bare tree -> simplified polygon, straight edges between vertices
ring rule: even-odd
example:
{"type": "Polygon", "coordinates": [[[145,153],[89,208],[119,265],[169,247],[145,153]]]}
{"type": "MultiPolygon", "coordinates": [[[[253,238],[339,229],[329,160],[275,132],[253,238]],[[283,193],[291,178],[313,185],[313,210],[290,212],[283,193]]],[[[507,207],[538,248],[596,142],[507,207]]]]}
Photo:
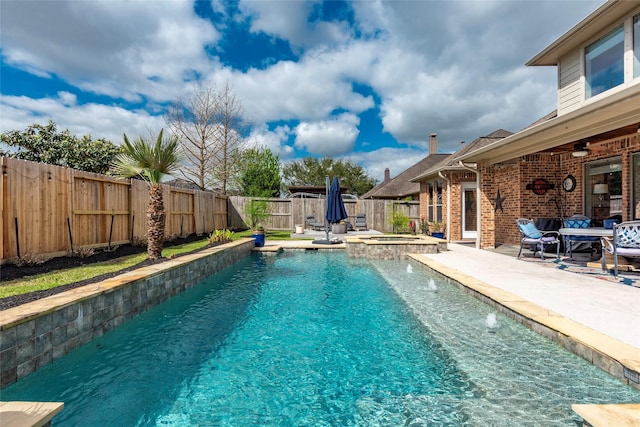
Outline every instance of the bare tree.
{"type": "Polygon", "coordinates": [[[212,83],[195,83],[192,92],[178,98],[170,107],[165,117],[166,122],[173,133],[179,137],[183,148],[185,161],[181,169],[181,173],[185,179],[197,185],[202,189],[220,188],[225,195],[234,176],[236,175],[242,152],[249,147],[246,138],[250,125],[244,120],[241,102],[237,99],[228,83],[219,88],[212,83]]]}

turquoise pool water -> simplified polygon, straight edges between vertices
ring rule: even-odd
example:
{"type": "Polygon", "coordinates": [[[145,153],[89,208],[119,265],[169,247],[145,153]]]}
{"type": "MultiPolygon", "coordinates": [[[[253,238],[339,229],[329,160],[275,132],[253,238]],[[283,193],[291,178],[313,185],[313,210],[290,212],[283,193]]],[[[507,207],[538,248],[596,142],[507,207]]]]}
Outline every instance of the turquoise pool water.
{"type": "Polygon", "coordinates": [[[578,418],[571,412],[570,403],[640,402],[640,393],[501,315],[496,315],[497,325],[489,329],[485,320],[491,309],[453,287],[436,280],[416,263],[350,260],[344,253],[285,253],[275,257],[250,256],[230,268],[1,391],[1,399],[65,401],[65,408],[53,425],[85,426],[142,425],[181,426],[204,425],[238,426],[261,425],[366,426],[425,425],[576,425],[578,418]],[[398,295],[425,312],[416,317],[398,295]]]}

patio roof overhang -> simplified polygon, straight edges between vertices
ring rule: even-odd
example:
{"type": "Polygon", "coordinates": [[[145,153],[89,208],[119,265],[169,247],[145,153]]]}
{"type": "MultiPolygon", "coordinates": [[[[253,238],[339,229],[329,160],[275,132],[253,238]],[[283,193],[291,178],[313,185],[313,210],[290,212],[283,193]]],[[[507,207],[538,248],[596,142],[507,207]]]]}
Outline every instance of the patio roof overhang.
{"type": "Polygon", "coordinates": [[[640,123],[640,81],[631,86],[575,110],[529,128],[467,154],[460,156],[457,160],[480,163],[487,165],[508,161],[529,154],[552,150],[564,145],[603,134],[612,133],[619,129],[637,127],[640,123]]]}

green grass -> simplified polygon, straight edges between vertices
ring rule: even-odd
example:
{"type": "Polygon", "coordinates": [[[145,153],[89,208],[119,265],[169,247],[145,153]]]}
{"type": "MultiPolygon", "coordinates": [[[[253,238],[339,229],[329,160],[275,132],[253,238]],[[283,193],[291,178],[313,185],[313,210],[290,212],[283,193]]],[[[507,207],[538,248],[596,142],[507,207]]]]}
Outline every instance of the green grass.
{"type": "MultiPolygon", "coordinates": [[[[4,298],[36,291],[49,289],[77,282],[101,275],[114,272],[131,267],[147,259],[147,253],[141,253],[103,262],[53,272],[6,282],[0,284],[0,298],[4,298]]],[[[170,257],[193,251],[206,246],[209,242],[205,238],[198,241],[164,248],[162,252],[163,257],[170,257]]],[[[267,231],[266,239],[271,240],[291,240],[290,231],[267,231]]],[[[236,240],[247,237],[251,237],[252,229],[234,233],[232,237],[236,240]]]]}
{"type": "MultiPolygon", "coordinates": [[[[36,291],[49,289],[84,280],[104,274],[118,271],[135,265],[143,261],[147,258],[147,252],[139,254],[127,256],[108,261],[62,270],[52,272],[6,282],[0,284],[0,298],[4,298],[36,291]]],[[[169,257],[193,251],[202,248],[208,244],[207,239],[197,241],[188,243],[164,248],[162,253],[164,257],[169,257]]]]}

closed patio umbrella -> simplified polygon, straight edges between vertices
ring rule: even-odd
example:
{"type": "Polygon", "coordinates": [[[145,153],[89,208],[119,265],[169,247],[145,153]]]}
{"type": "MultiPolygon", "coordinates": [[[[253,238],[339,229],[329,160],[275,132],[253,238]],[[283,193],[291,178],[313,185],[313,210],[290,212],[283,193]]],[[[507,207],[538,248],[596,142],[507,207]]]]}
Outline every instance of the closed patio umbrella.
{"type": "Polygon", "coordinates": [[[348,217],[341,194],[338,178],[334,178],[328,194],[327,202],[327,206],[326,219],[330,224],[339,222],[344,219],[348,217]]]}
{"type": "Polygon", "coordinates": [[[327,208],[325,217],[326,221],[325,232],[326,230],[326,240],[316,240],[312,243],[321,244],[341,243],[336,238],[334,242],[329,240],[329,230],[330,224],[338,222],[348,217],[342,198],[338,179],[334,177],[331,187],[328,188],[329,177],[327,177],[327,191],[326,208],[327,208]]]}

